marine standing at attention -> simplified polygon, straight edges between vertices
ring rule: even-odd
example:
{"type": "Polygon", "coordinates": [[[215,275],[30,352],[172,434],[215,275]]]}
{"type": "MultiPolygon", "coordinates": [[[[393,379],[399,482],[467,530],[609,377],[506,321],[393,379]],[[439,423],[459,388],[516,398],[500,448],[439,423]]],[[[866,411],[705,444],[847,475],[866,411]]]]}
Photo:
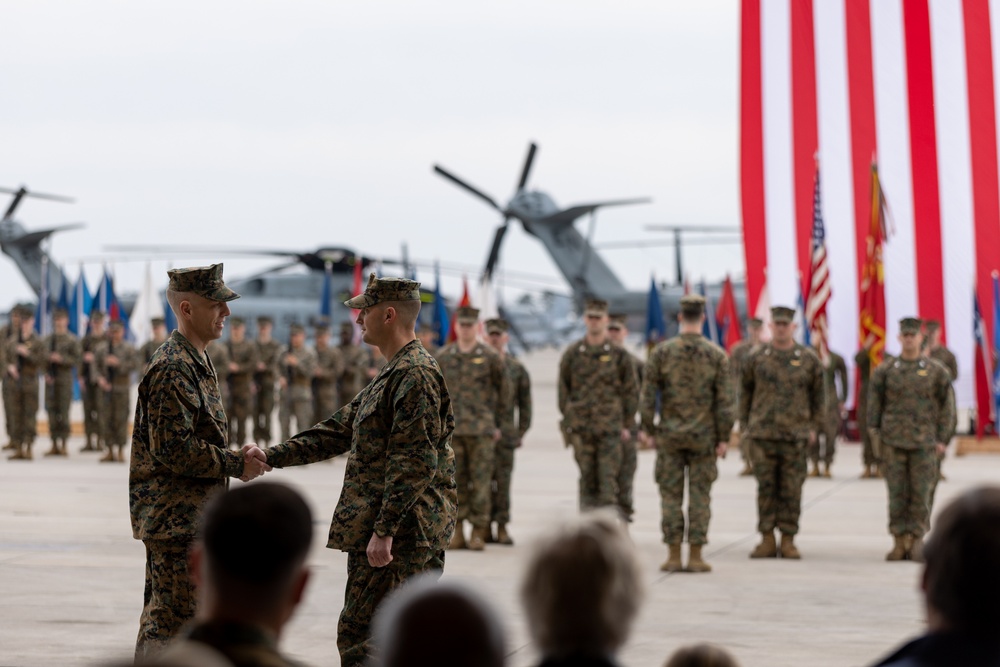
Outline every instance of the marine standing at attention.
{"type": "Polygon", "coordinates": [[[81,348],[79,339],[68,330],[69,315],[65,309],[57,308],[53,314],[53,332],[43,341],[48,363],[45,376],[45,402],[52,445],[46,456],[67,456],[67,440],[70,434],[70,412],[73,396],[73,369],[79,364],[81,357],[81,348]]]}
{"type": "Polygon", "coordinates": [[[100,380],[99,385],[104,395],[103,415],[104,419],[103,438],[107,451],[101,462],[124,462],[123,450],[128,440],[128,420],[130,404],[131,373],[139,367],[137,352],[130,342],[125,340],[123,323],[118,319],[109,323],[108,340],[98,348],[95,354],[98,372],[100,380]],[[115,452],[117,446],[117,458],[115,452]]]}
{"type": "Polygon", "coordinates": [[[278,370],[278,359],[283,345],[273,339],[273,320],[267,316],[259,316],[257,320],[257,363],[254,375],[255,396],[253,438],[260,446],[266,448],[272,440],[272,426],[275,397],[275,386],[278,370]]]}
{"type": "MultiPolygon", "coordinates": [[[[735,344],[730,350],[730,370],[733,378],[734,394],[734,414],[738,414],[739,398],[743,368],[747,359],[757,348],[761,343],[761,337],[763,322],[760,318],[754,317],[747,320],[747,338],[735,344]]],[[[751,445],[752,441],[748,438],[743,437],[744,424],[738,424],[738,430],[736,434],[736,440],[739,446],[741,458],[745,464],[739,476],[749,476],[753,474],[751,445]]]]}
{"type": "Polygon", "coordinates": [[[420,307],[419,282],[395,278],[377,278],[372,273],[365,292],[344,303],[357,310],[364,342],[378,346],[389,361],[370,384],[334,415],[267,451],[267,462],[277,467],[308,464],[348,453],[343,487],[333,519],[327,547],[348,552],[345,604],[339,620],[337,642],[342,666],[363,665],[371,654],[370,625],[374,612],[385,595],[419,572],[443,570],[446,546],[454,531],[457,512],[454,457],[450,444],[454,421],[448,389],[436,361],[417,341],[414,328],[420,307]]]}
{"type": "Polygon", "coordinates": [[[261,460],[264,453],[254,446],[246,444],[242,453],[228,451],[228,426],[214,368],[206,353],[207,343],[222,336],[225,320],[230,312],[227,302],[239,297],[223,283],[223,264],[206,267],[170,270],[167,300],[178,321],[177,328],[155,354],[138,390],[129,479],[129,500],[133,537],[143,541],[146,552],[144,600],[135,652],[137,662],[157,653],[194,617],[196,601],[188,570],[188,555],[202,508],[211,496],[226,488],[229,476],[249,480],[270,468],[261,460]]]}
{"type": "Polygon", "coordinates": [[[579,502],[581,511],[606,506],[618,507],[618,477],[620,472],[623,440],[630,440],[638,402],[638,382],[633,364],[625,351],[613,345],[608,337],[608,303],[602,300],[588,300],[585,307],[586,336],[582,339],[571,343],[561,358],[557,388],[558,404],[562,417],[561,427],[566,446],[572,446],[579,469],[579,502]]]}
{"type": "Polygon", "coordinates": [[[707,543],[707,533],[710,516],[710,490],[718,475],[716,458],[724,456],[733,424],[732,380],[726,352],[703,336],[702,329],[705,318],[705,299],[698,295],[685,295],[681,300],[679,335],[656,346],[647,361],[640,399],[643,438],[654,437],[657,454],[655,477],[660,490],[663,538],[668,547],[668,558],[659,569],[666,571],[708,572],[712,567],[702,559],[702,546],[707,543]],[[686,473],[688,486],[688,539],[690,550],[687,568],[681,565],[681,544],[685,535],[685,517],[682,509],[686,473]]]}
{"type": "Polygon", "coordinates": [[[739,419],[746,426],[745,435],[753,441],[753,468],[758,484],[758,528],[763,540],[750,554],[751,558],[777,557],[778,552],[774,532],[776,527],[781,533],[781,558],[798,559],[802,556],[793,542],[799,528],[802,486],[806,476],[806,447],[814,441],[825,422],[826,410],[822,365],[815,353],[794,340],[794,309],[779,306],[771,309],[771,341],[763,345],[749,357],[743,372],[741,389],[739,419]]]}
{"type": "Polygon", "coordinates": [[[902,347],[899,357],[886,359],[876,370],[871,379],[868,413],[868,427],[879,441],[882,449],[889,499],[889,530],[894,539],[893,549],[885,556],[888,561],[908,560],[921,561],[923,538],[929,529],[932,495],[938,474],[938,459],[955,430],[955,407],[950,374],[944,365],[921,355],[921,320],[914,318],[905,318],[900,321],[899,339],[902,347]]]}
{"type": "MultiPolygon", "coordinates": [[[[634,481],[638,460],[638,440],[639,424],[633,419],[630,431],[630,438],[621,440],[622,460],[618,478],[618,505],[622,516],[627,522],[631,522],[634,511],[633,493],[634,481]]],[[[627,325],[627,316],[622,314],[609,314],[608,337],[615,346],[625,351],[629,360],[633,366],[637,381],[637,391],[643,380],[644,362],[626,349],[626,342],[629,331],[627,325]]]]}
{"type": "Polygon", "coordinates": [[[230,321],[230,335],[226,346],[228,354],[228,402],[226,408],[229,424],[230,445],[239,448],[247,442],[247,422],[252,418],[253,402],[253,376],[257,366],[258,356],[256,344],[246,338],[246,323],[242,318],[232,317],[230,321]]]}

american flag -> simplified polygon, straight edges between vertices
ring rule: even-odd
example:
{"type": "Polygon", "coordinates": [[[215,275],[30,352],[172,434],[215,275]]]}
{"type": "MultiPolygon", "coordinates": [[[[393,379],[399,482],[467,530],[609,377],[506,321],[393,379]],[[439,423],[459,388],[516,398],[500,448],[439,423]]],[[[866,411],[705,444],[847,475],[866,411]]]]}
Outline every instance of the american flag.
{"type": "Polygon", "coordinates": [[[826,365],[828,357],[827,314],[827,304],[831,295],[831,286],[820,200],[820,178],[818,165],[814,180],[810,278],[805,306],[806,325],[811,335],[811,341],[818,350],[822,360],[826,365]]]}

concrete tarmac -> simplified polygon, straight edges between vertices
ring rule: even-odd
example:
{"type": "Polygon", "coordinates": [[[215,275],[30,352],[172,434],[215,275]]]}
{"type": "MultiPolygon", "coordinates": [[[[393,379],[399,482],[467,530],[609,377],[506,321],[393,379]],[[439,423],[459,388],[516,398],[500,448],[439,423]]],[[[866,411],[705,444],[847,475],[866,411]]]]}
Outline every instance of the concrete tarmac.
{"type": "MultiPolygon", "coordinates": [[[[918,591],[919,565],[884,562],[890,543],[884,480],[858,480],[861,469],[859,445],[841,444],[831,479],[807,479],[799,544],[802,561],[748,560],[748,554],[757,541],[754,479],[737,476],[741,466],[738,452],[720,462],[706,557],[715,569],[709,574],[661,573],[658,568],[667,553],[661,540],[658,490],[653,481],[654,452],[641,452],[635,486],[636,516],[630,530],[646,572],[647,598],[620,660],[626,666],[659,666],[679,646],[705,641],[723,645],[746,667],[867,665],[923,629],[923,612],[918,591]]],[[[71,439],[69,459],[42,458],[50,443],[40,437],[33,462],[0,461],[0,667],[92,665],[131,659],[142,604],[144,548],[132,538],[128,513],[127,464],[98,463],[99,454],[79,454],[82,438],[71,439]]],[[[445,574],[478,590],[497,607],[506,626],[510,666],[533,665],[539,658],[529,636],[517,594],[523,565],[532,540],[577,512],[577,471],[570,452],[561,445],[554,387],[559,353],[547,350],[525,358],[533,383],[535,421],[515,459],[511,532],[515,547],[488,545],[484,552],[448,552],[445,574]]],[[[307,496],[316,516],[315,545],[309,560],[314,573],[304,602],[281,640],[287,654],[311,666],[337,665],[336,628],[346,577],[346,554],[325,549],[326,536],[343,481],[344,460],[276,471],[264,477],[294,486],[307,496]]],[[[938,486],[938,507],[973,485],[1000,479],[1000,456],[978,455],[946,460],[947,481],[938,486]]],[[[448,642],[448,628],[441,628],[441,643],[448,642]]]]}

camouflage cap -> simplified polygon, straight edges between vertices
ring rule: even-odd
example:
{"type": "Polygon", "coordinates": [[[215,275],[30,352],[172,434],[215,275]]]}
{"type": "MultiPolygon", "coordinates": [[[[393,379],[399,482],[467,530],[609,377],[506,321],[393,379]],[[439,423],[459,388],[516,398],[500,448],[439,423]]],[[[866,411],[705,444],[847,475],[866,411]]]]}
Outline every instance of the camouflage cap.
{"type": "Polygon", "coordinates": [[[90,322],[103,322],[105,318],[105,314],[101,311],[95,309],[90,312],[89,317],[90,322]]]}
{"type": "Polygon", "coordinates": [[[789,323],[793,322],[795,317],[795,310],[791,308],[783,306],[775,306],[771,308],[771,317],[774,322],[789,323]]]}
{"type": "Polygon", "coordinates": [[[609,314],[609,318],[608,329],[619,329],[626,328],[627,319],[627,315],[619,313],[612,314],[609,314]]]}
{"type": "Polygon", "coordinates": [[[301,334],[305,332],[305,328],[301,324],[292,322],[289,326],[289,334],[301,334]]]}
{"type": "Polygon", "coordinates": [[[609,305],[607,301],[598,299],[589,299],[585,302],[584,315],[588,316],[592,315],[597,316],[602,316],[607,314],[609,309],[609,305]]]}
{"type": "Polygon", "coordinates": [[[682,314],[690,316],[699,316],[704,313],[706,301],[705,298],[697,294],[686,294],[680,298],[680,307],[682,314]]]}
{"type": "MultiPolygon", "coordinates": [[[[164,326],[166,323],[164,317],[152,317],[151,320],[151,324],[153,327],[160,326],[164,326]]],[[[234,320],[238,318],[233,318],[234,320]]]]}
{"type": "Polygon", "coordinates": [[[927,333],[930,334],[934,333],[941,329],[941,325],[940,321],[936,320],[925,320],[924,323],[924,327],[927,333]]]}
{"type": "Polygon", "coordinates": [[[480,311],[479,309],[469,306],[461,306],[456,311],[456,318],[457,322],[465,324],[473,324],[478,322],[480,311]]]}
{"type": "Polygon", "coordinates": [[[257,322],[258,326],[263,325],[273,325],[273,318],[269,316],[263,315],[257,317],[257,322]]]}
{"type": "Polygon", "coordinates": [[[354,330],[354,323],[349,321],[341,322],[340,327],[341,332],[349,333],[353,334],[354,330]]]}
{"type": "Polygon", "coordinates": [[[747,327],[752,329],[753,328],[760,328],[763,324],[763,320],[758,317],[752,317],[747,320],[747,327]]]}
{"type": "Polygon", "coordinates": [[[245,326],[246,323],[243,317],[236,316],[229,318],[229,322],[232,327],[245,326]]]}
{"type": "Polygon", "coordinates": [[[501,318],[489,318],[485,323],[486,332],[489,334],[501,334],[507,332],[509,325],[507,321],[501,318]]]}
{"type": "Polygon", "coordinates": [[[20,315],[22,319],[35,317],[35,306],[32,304],[25,303],[17,305],[17,307],[20,312],[20,315]]]}
{"type": "Polygon", "coordinates": [[[122,320],[114,319],[109,322],[108,326],[109,330],[124,330],[124,324],[122,320]]]}
{"type": "Polygon", "coordinates": [[[923,324],[921,319],[913,317],[906,317],[899,320],[900,333],[905,334],[916,334],[920,333],[922,324],[923,324]]]}
{"type": "Polygon", "coordinates": [[[239,295],[225,285],[223,281],[223,264],[219,263],[204,267],[194,267],[170,270],[167,272],[170,280],[168,289],[177,292],[190,292],[214,301],[229,301],[239,298],[239,295]]]}
{"type": "Polygon", "coordinates": [[[53,318],[69,318],[69,312],[66,308],[60,307],[56,307],[53,311],[53,318]]]}
{"type": "Polygon", "coordinates": [[[355,296],[343,303],[351,309],[361,309],[370,307],[382,302],[420,300],[419,282],[400,278],[378,278],[375,273],[371,273],[364,294],[355,296]]]}

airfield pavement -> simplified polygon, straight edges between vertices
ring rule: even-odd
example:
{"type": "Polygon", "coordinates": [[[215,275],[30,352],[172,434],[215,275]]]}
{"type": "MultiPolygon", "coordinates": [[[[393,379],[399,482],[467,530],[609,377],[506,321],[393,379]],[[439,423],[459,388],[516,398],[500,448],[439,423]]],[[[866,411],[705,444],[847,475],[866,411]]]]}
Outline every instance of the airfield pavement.
{"type": "MultiPolygon", "coordinates": [[[[800,537],[801,561],[750,561],[746,555],[757,541],[754,479],[739,477],[740,457],[735,451],[722,461],[713,492],[713,514],[706,556],[715,568],[711,574],[662,574],[657,567],[666,557],[660,534],[659,497],[653,478],[654,452],[641,452],[635,488],[637,513],[630,530],[646,572],[647,598],[620,659],[623,666],[659,666],[679,646],[708,640],[726,647],[746,667],[867,665],[922,629],[923,612],[918,590],[919,566],[910,562],[886,563],[883,558],[891,543],[886,531],[886,493],[884,480],[858,480],[861,467],[858,444],[841,444],[831,478],[806,480],[800,537]]],[[[131,658],[142,601],[144,549],[131,535],[127,499],[127,464],[97,464],[97,454],[79,454],[80,438],[72,439],[69,459],[44,459],[48,439],[40,436],[34,463],[0,461],[0,666],[41,666],[98,665],[131,658]]],[[[558,437],[555,392],[558,352],[543,350],[525,358],[533,383],[535,421],[516,457],[513,490],[513,547],[488,545],[484,553],[448,552],[445,577],[461,581],[483,594],[498,609],[506,627],[509,665],[526,667],[538,659],[517,597],[522,567],[533,539],[577,511],[576,465],[558,437]]],[[[325,549],[326,535],[343,480],[344,460],[276,471],[265,478],[290,484],[305,494],[315,513],[315,544],[309,560],[314,573],[305,601],[286,630],[281,646],[292,657],[313,666],[339,665],[335,641],[346,576],[346,554],[325,549]]],[[[975,484],[1000,479],[1000,456],[974,455],[946,460],[947,481],[938,487],[938,507],[975,484]]],[[[441,643],[449,642],[448,628],[441,628],[441,643]]]]}

